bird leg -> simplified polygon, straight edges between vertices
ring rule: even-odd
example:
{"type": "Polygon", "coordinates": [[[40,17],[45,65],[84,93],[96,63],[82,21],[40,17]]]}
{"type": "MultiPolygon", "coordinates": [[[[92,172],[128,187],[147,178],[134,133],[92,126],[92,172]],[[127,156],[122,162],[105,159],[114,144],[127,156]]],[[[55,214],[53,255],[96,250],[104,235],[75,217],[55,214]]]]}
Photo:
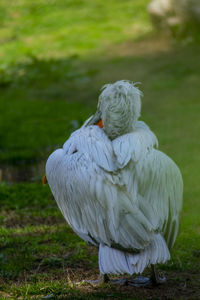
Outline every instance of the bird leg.
{"type": "Polygon", "coordinates": [[[100,277],[103,277],[102,281],[104,282],[102,283],[106,283],[110,281],[110,279],[107,274],[100,274],[99,278],[100,277]]]}
{"type": "Polygon", "coordinates": [[[151,278],[150,276],[151,281],[154,286],[164,283],[166,280],[165,276],[160,277],[158,273],[155,265],[151,265],[151,278]]]}

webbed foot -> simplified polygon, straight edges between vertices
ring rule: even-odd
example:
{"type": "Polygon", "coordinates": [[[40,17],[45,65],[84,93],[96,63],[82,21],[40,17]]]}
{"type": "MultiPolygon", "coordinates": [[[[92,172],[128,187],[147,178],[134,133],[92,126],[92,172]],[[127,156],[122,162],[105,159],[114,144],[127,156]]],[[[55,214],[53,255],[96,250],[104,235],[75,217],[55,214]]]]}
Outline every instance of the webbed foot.
{"type": "Polygon", "coordinates": [[[146,286],[151,285],[151,279],[147,277],[142,276],[138,276],[138,277],[131,279],[127,280],[127,285],[133,286],[136,287],[142,287],[146,286]]]}
{"type": "Polygon", "coordinates": [[[110,282],[114,284],[123,286],[127,285],[128,282],[126,278],[119,278],[115,279],[111,279],[110,282]]]}
{"type": "Polygon", "coordinates": [[[96,280],[84,280],[84,282],[88,283],[95,286],[105,283],[112,283],[118,285],[127,285],[127,279],[125,278],[110,279],[107,274],[100,274],[98,279],[96,280]]]}
{"type": "Polygon", "coordinates": [[[97,280],[84,280],[84,282],[90,284],[94,286],[96,286],[100,285],[104,283],[108,283],[110,280],[107,274],[100,274],[97,280]]]}

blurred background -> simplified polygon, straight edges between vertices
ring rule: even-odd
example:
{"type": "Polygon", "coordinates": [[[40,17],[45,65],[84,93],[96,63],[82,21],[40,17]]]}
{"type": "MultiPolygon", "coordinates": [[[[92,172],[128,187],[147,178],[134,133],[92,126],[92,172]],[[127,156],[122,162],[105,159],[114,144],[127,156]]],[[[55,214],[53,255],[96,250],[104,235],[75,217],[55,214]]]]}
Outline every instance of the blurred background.
{"type": "MultiPolygon", "coordinates": [[[[72,269],[80,267],[83,273],[87,270],[84,262],[93,261],[93,273],[97,265],[96,252],[90,259],[91,250],[68,229],[54,202],[48,187],[40,186],[46,160],[52,151],[62,145],[72,132],[80,126],[95,111],[100,90],[104,84],[123,79],[140,82],[139,87],[144,94],[141,120],[145,121],[157,135],[161,149],[176,161],[182,172],[185,186],[184,195],[184,207],[180,234],[173,252],[172,261],[162,269],[189,272],[199,272],[200,241],[199,237],[200,231],[200,190],[199,186],[200,172],[199,138],[200,126],[200,6],[199,0],[106,0],[32,0],[1,0],[0,5],[0,193],[2,212],[0,219],[3,250],[0,256],[2,285],[5,292],[8,287],[7,282],[20,282],[20,287],[10,289],[14,294],[25,295],[24,278],[32,283],[56,277],[63,272],[63,263],[72,269]],[[65,257],[67,250],[70,254],[65,257]],[[66,236],[66,227],[69,232],[66,236]]],[[[38,289],[31,287],[28,294],[38,289]]]]}

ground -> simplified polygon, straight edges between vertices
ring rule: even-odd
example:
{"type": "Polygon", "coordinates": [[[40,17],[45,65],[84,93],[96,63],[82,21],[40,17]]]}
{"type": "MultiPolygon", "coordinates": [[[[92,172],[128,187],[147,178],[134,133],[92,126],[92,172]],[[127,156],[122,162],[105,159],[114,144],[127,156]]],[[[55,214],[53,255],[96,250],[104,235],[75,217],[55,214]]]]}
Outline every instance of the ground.
{"type": "Polygon", "coordinates": [[[18,0],[6,5],[6,1],[1,1],[0,66],[0,156],[1,165],[0,174],[0,198],[1,204],[0,227],[0,299],[40,299],[45,296],[49,299],[200,299],[200,293],[200,201],[199,175],[200,163],[199,151],[200,111],[200,97],[199,86],[200,74],[199,45],[188,45],[186,40],[180,45],[160,34],[154,33],[146,11],[147,1],[108,1],[104,4],[99,0],[54,1],[38,0],[33,3],[23,0],[18,0]],[[95,111],[100,88],[106,83],[122,79],[129,79],[135,82],[142,82],[138,86],[144,93],[141,119],[145,121],[157,135],[160,149],[168,154],[180,167],[184,182],[184,201],[179,235],[171,253],[172,258],[166,265],[159,265],[159,271],[165,274],[167,281],[163,286],[145,288],[119,287],[108,285],[97,287],[79,283],[84,279],[94,279],[98,276],[97,249],[87,245],[72,232],[65,222],[55,203],[48,186],[41,185],[45,162],[49,154],[64,143],[72,131],[79,127],[86,118],[95,111]],[[88,14],[92,17],[86,20],[88,14]]]}

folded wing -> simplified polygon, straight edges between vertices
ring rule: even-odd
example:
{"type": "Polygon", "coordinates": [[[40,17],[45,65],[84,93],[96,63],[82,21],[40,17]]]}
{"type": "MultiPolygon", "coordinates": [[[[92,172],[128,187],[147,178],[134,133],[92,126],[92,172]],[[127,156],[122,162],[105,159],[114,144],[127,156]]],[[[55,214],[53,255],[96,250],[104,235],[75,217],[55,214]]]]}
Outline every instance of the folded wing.
{"type": "Polygon", "coordinates": [[[177,235],[179,223],[179,217],[182,205],[182,198],[183,186],[182,177],[179,169],[173,161],[168,156],[154,148],[157,144],[157,139],[146,124],[142,122],[137,122],[137,127],[134,132],[120,137],[113,141],[113,145],[114,151],[122,168],[122,176],[127,184],[127,189],[132,196],[133,194],[132,200],[134,204],[136,202],[140,210],[153,225],[157,232],[160,232],[164,236],[169,248],[173,246],[177,235]]]}
{"type": "Polygon", "coordinates": [[[80,129],[74,133],[64,145],[62,149],[57,150],[48,158],[46,169],[47,178],[51,189],[56,200],[66,220],[77,234],[86,241],[97,245],[101,243],[110,247],[131,252],[137,252],[147,247],[150,243],[156,229],[154,222],[142,210],[138,202],[137,193],[133,194],[128,190],[126,181],[127,173],[131,174],[132,168],[123,172],[125,165],[121,166],[113,149],[113,145],[101,129],[96,126],[88,126],[80,129]]]}

